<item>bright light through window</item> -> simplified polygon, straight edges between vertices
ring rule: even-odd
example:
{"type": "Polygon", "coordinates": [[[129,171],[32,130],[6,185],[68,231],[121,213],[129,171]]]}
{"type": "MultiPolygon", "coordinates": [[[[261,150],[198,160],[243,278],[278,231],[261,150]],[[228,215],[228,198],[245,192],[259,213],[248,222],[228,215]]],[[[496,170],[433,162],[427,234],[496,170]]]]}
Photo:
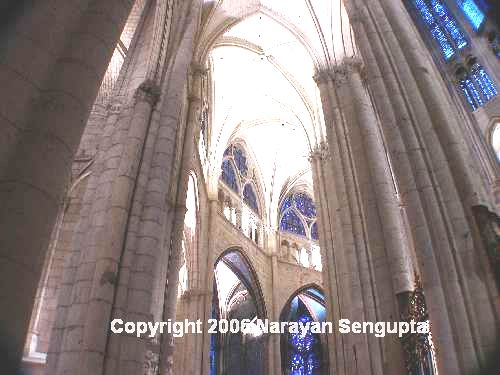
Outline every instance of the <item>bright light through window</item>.
{"type": "Polygon", "coordinates": [[[500,162],[500,121],[497,121],[494,126],[491,138],[491,143],[498,161],[500,162]]]}

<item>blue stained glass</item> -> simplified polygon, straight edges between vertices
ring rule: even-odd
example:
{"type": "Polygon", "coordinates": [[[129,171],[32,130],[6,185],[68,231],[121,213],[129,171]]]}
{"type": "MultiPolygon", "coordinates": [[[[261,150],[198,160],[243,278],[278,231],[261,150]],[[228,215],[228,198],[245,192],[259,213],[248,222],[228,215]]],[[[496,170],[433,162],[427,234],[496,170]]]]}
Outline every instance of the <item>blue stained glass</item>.
{"type": "Polygon", "coordinates": [[[231,154],[232,150],[232,146],[229,146],[224,152],[223,156],[226,157],[224,156],[229,156],[231,154]]]}
{"type": "Polygon", "coordinates": [[[244,202],[246,203],[257,213],[259,212],[257,203],[257,199],[251,184],[246,184],[244,188],[243,195],[244,202]]]}
{"type": "Polygon", "coordinates": [[[248,171],[248,165],[247,167],[246,157],[245,157],[243,152],[240,148],[236,147],[235,147],[233,152],[234,158],[236,165],[242,176],[246,176],[248,171]]]}
{"type": "Polygon", "coordinates": [[[478,107],[477,103],[476,102],[473,97],[469,91],[465,82],[465,80],[461,80],[459,84],[459,87],[463,94],[465,98],[471,107],[472,111],[475,111],[478,107]]]}
{"type": "Polygon", "coordinates": [[[490,3],[489,5],[488,0],[476,0],[475,2],[483,11],[487,13],[491,8],[490,3]]]}
{"type": "Polygon", "coordinates": [[[320,366],[320,364],[315,353],[310,353],[307,358],[307,361],[306,374],[313,374],[314,369],[319,368],[320,366]]]}
{"type": "MultiPolygon", "coordinates": [[[[217,339],[216,334],[211,333],[210,338],[210,351],[209,355],[210,367],[210,375],[217,375],[217,339]]],[[[217,319],[217,314],[216,307],[215,303],[212,303],[212,319],[217,319]]]]}
{"type": "Polygon", "coordinates": [[[296,234],[304,236],[306,235],[304,227],[302,222],[295,212],[292,210],[288,210],[282,217],[280,223],[280,230],[288,231],[296,234]]]}
{"type": "Polygon", "coordinates": [[[308,195],[303,193],[299,193],[294,196],[295,205],[301,213],[307,217],[311,218],[316,217],[316,209],[314,204],[312,200],[308,195]]]}
{"type": "MultiPolygon", "coordinates": [[[[305,353],[311,351],[312,348],[315,342],[315,339],[311,332],[308,330],[303,336],[301,332],[297,333],[290,333],[290,342],[295,350],[300,353],[305,353]]],[[[312,321],[310,317],[306,315],[302,315],[297,321],[297,322],[305,324],[312,321]]]]}
{"type": "Polygon", "coordinates": [[[477,86],[479,87],[486,101],[488,101],[497,95],[497,91],[495,85],[488,74],[482,66],[476,63],[472,70],[472,77],[477,86]]]}
{"type": "Polygon", "coordinates": [[[296,353],[291,356],[290,363],[290,375],[303,375],[304,373],[304,360],[303,358],[300,354],[296,353]]]}
{"type": "MultiPolygon", "coordinates": [[[[320,363],[314,350],[314,347],[317,341],[313,334],[308,330],[303,336],[302,333],[291,333],[289,339],[291,347],[290,364],[289,362],[290,374],[297,375],[314,375],[314,370],[320,367],[320,363]]],[[[307,315],[303,315],[296,321],[305,324],[312,321],[311,317],[307,315]]]]}
{"type": "Polygon", "coordinates": [[[475,31],[478,31],[483,24],[486,18],[485,14],[477,4],[474,0],[454,0],[461,9],[475,31]]]}
{"type": "Polygon", "coordinates": [[[437,41],[439,45],[445,60],[449,60],[455,53],[454,49],[445,34],[441,28],[437,23],[432,13],[426,3],[422,0],[413,0],[416,8],[417,8],[424,22],[427,26],[433,38],[437,41]]]}
{"type": "Polygon", "coordinates": [[[435,13],[439,18],[441,22],[450,35],[458,49],[462,49],[468,44],[466,39],[463,33],[459,27],[455,19],[450,15],[448,10],[443,3],[439,0],[430,0],[431,5],[435,13]]]}
{"type": "Polygon", "coordinates": [[[288,196],[283,202],[280,209],[280,214],[282,214],[284,213],[286,209],[290,208],[292,205],[292,196],[288,196]]]}
{"type": "Polygon", "coordinates": [[[314,222],[311,227],[311,238],[316,241],[318,241],[319,238],[318,233],[317,222],[314,222]]]}
{"type": "Polygon", "coordinates": [[[479,107],[484,105],[484,101],[476,87],[470,77],[466,77],[459,81],[459,86],[467,101],[470,104],[473,111],[479,107]]]}
{"type": "Polygon", "coordinates": [[[449,60],[450,58],[454,56],[455,52],[453,47],[449,42],[446,36],[438,25],[435,25],[430,31],[435,40],[439,43],[442,53],[445,59],[445,60],[449,60]]]}
{"type": "Polygon", "coordinates": [[[469,77],[468,77],[464,79],[465,86],[466,86],[468,91],[472,97],[473,97],[476,102],[478,106],[483,106],[484,102],[479,92],[469,77]]]}
{"type": "Polygon", "coordinates": [[[235,170],[230,160],[224,160],[222,164],[222,172],[221,177],[224,182],[234,191],[237,193],[239,192],[237,178],[235,170]]]}

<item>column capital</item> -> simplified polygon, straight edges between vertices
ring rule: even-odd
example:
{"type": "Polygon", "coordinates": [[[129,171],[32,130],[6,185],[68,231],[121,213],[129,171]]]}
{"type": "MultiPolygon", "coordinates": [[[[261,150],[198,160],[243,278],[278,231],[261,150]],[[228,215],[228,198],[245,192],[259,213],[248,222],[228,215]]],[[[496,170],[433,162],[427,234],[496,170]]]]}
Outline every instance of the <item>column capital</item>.
{"type": "Polygon", "coordinates": [[[345,84],[349,79],[353,73],[359,74],[362,78],[365,76],[363,63],[361,59],[357,57],[345,57],[341,63],[335,66],[334,71],[333,81],[336,86],[341,86],[345,84]]]}
{"type": "Polygon", "coordinates": [[[332,79],[332,73],[331,69],[327,68],[321,68],[323,69],[316,70],[314,76],[313,74],[313,79],[318,86],[322,84],[326,83],[332,79]]]}
{"type": "Polygon", "coordinates": [[[152,80],[148,79],[141,83],[135,92],[134,97],[136,101],[144,101],[150,103],[153,107],[159,99],[161,91],[157,83],[152,80]]]}
{"type": "Polygon", "coordinates": [[[192,62],[189,68],[189,78],[188,82],[189,92],[188,99],[190,103],[196,105],[200,105],[201,101],[202,89],[202,80],[207,74],[208,70],[201,64],[196,62],[192,62]]]}
{"type": "Polygon", "coordinates": [[[362,60],[358,57],[356,56],[352,56],[354,57],[345,57],[342,62],[341,65],[345,66],[347,69],[361,71],[363,68],[363,64],[362,60]]]}
{"type": "Polygon", "coordinates": [[[190,64],[189,73],[194,77],[201,77],[207,74],[208,70],[204,65],[197,62],[193,62],[190,64]]]}
{"type": "Polygon", "coordinates": [[[328,144],[324,141],[322,141],[314,147],[309,156],[309,162],[311,162],[315,160],[326,160],[330,155],[328,144]]]}

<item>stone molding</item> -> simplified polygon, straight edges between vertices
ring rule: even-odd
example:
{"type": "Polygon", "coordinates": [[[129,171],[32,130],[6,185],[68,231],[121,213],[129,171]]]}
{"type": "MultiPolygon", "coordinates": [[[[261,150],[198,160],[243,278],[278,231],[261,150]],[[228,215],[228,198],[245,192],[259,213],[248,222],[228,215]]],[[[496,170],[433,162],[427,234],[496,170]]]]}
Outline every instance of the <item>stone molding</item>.
{"type": "Polygon", "coordinates": [[[308,158],[309,162],[311,162],[314,160],[326,160],[330,158],[330,153],[328,145],[324,140],[314,147],[315,148],[311,152],[308,158]]]}
{"type": "Polygon", "coordinates": [[[363,78],[365,74],[364,71],[364,66],[362,60],[356,56],[350,57],[345,57],[342,62],[336,65],[332,68],[327,68],[321,69],[316,71],[313,77],[314,80],[318,86],[326,83],[330,81],[336,86],[341,86],[348,82],[349,76],[354,72],[358,72],[363,78]]]}

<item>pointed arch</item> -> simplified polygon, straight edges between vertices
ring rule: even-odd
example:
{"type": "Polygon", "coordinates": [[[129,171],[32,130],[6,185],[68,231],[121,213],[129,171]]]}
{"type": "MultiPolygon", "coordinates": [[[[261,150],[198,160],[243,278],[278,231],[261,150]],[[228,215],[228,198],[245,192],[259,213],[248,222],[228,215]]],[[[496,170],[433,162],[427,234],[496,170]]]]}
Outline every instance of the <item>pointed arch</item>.
{"type": "MultiPolygon", "coordinates": [[[[321,56],[316,52],[310,39],[297,27],[291,22],[275,11],[262,5],[257,5],[248,10],[243,14],[236,16],[226,15],[210,32],[206,27],[210,22],[206,22],[203,32],[204,38],[200,38],[200,41],[195,52],[195,61],[205,62],[210,51],[214,46],[219,38],[232,28],[242,22],[251,17],[260,13],[268,17],[288,31],[292,35],[293,35],[306,51],[313,62],[315,69],[327,65],[327,56],[321,56]]],[[[215,6],[206,20],[209,20],[214,16],[218,9],[215,6]]]]}
{"type": "Polygon", "coordinates": [[[261,285],[254,267],[251,261],[242,249],[236,245],[225,250],[217,259],[213,265],[217,268],[217,264],[222,261],[237,275],[250,292],[255,297],[257,304],[259,316],[266,317],[267,313],[261,285]]]}
{"type": "MultiPolygon", "coordinates": [[[[214,264],[215,269],[214,276],[214,299],[212,305],[212,319],[240,320],[247,319],[251,321],[254,317],[265,319],[267,315],[261,287],[256,272],[250,261],[240,247],[230,247],[221,254],[214,264]]],[[[267,351],[267,341],[256,325],[254,330],[236,333],[231,331],[224,333],[211,334],[210,349],[210,365],[211,375],[230,373],[251,373],[257,375],[262,375],[266,373],[267,351]]]]}
{"type": "Polygon", "coordinates": [[[281,216],[280,223],[280,230],[290,232],[302,236],[306,236],[305,224],[302,220],[293,209],[289,209],[281,216]]]}

